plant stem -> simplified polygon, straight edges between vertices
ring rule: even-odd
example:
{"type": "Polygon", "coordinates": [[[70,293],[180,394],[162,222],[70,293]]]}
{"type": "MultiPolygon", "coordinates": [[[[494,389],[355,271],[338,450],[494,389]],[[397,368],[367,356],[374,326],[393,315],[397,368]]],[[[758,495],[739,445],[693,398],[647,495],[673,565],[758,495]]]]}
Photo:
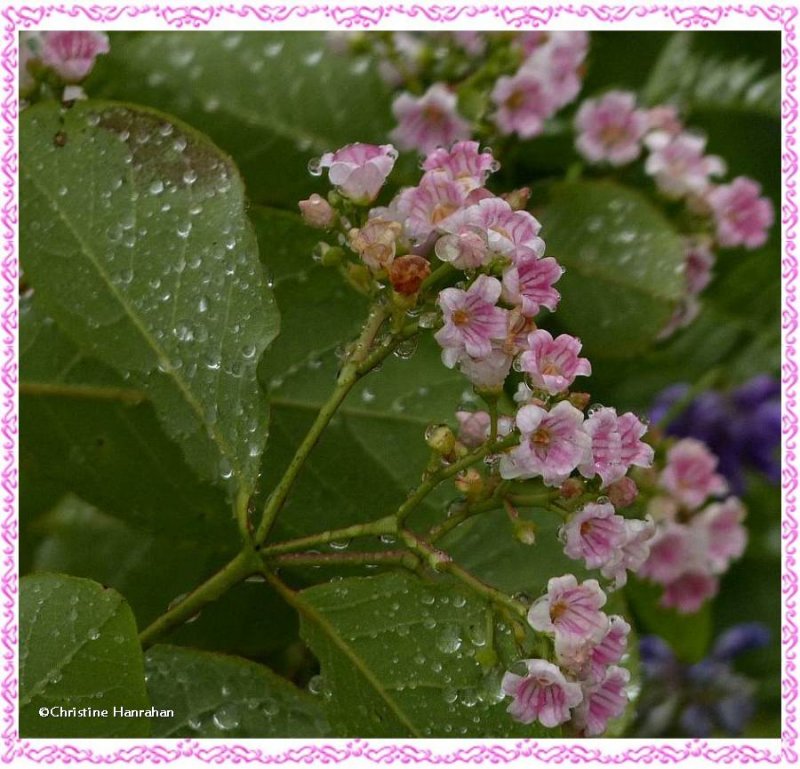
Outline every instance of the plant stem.
{"type": "Polygon", "coordinates": [[[360,335],[356,341],[339,375],[336,386],[328,400],[321,408],[314,422],[298,448],[285,473],[265,504],[262,518],[254,537],[254,542],[258,545],[264,542],[294,483],[303,465],[336,411],[360,377],[364,372],[359,372],[359,366],[368,355],[371,344],[387,316],[387,308],[380,303],[372,308],[360,335]]]}
{"type": "Polygon", "coordinates": [[[203,607],[217,599],[228,590],[249,576],[260,571],[261,566],[260,561],[252,550],[246,549],[241,552],[219,571],[159,617],[139,634],[139,639],[143,648],[149,647],[161,636],[169,632],[199,613],[203,607]]]}
{"type": "Polygon", "coordinates": [[[382,551],[342,553],[288,553],[269,559],[269,565],[282,566],[329,566],[379,564],[387,565],[392,564],[403,566],[412,570],[416,569],[419,564],[417,557],[412,553],[405,550],[394,550],[390,551],[382,551]]]}
{"type": "Polygon", "coordinates": [[[267,546],[260,549],[261,554],[267,556],[274,556],[296,551],[304,550],[313,547],[326,544],[332,541],[351,539],[356,537],[392,534],[397,531],[397,521],[394,514],[369,523],[359,524],[335,530],[331,530],[312,535],[267,546]]]}
{"type": "Polygon", "coordinates": [[[501,504],[501,499],[493,496],[486,500],[466,506],[463,510],[450,516],[444,521],[430,529],[428,534],[428,538],[431,543],[436,542],[452,530],[470,518],[483,513],[498,509],[501,504]]]}
{"type": "Polygon", "coordinates": [[[405,528],[399,533],[408,548],[415,553],[435,571],[448,573],[465,584],[472,590],[496,604],[510,610],[515,614],[524,618],[527,613],[527,606],[483,582],[467,571],[453,562],[452,558],[446,553],[433,547],[427,542],[405,528]]]}
{"type": "Polygon", "coordinates": [[[471,452],[459,460],[442,468],[422,482],[400,507],[396,513],[398,525],[402,525],[409,515],[422,501],[426,496],[444,480],[457,474],[492,453],[514,445],[518,442],[518,437],[513,434],[496,443],[489,442],[471,452]]]}

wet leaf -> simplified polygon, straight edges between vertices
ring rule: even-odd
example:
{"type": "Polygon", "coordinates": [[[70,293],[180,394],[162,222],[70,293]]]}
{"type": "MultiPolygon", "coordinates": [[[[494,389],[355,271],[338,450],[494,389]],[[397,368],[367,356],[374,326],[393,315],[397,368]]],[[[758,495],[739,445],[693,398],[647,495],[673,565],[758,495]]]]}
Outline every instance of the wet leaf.
{"type": "Polygon", "coordinates": [[[335,733],[363,737],[484,737],[536,736],[557,734],[538,725],[522,726],[511,719],[499,685],[504,669],[514,661],[505,655],[511,631],[506,624],[497,621],[487,603],[447,581],[428,585],[404,573],[388,573],[375,577],[346,579],[308,589],[296,596],[302,618],[301,633],[321,663],[321,679],[314,684],[320,691],[335,733]]]}
{"type": "Polygon", "coordinates": [[[307,738],[327,736],[328,728],[319,702],[264,666],[239,658],[165,645],[158,645],[148,650],[145,659],[148,689],[154,708],[174,710],[174,716],[152,719],[152,736],[170,738],[200,737],[237,738],[307,738]]]}
{"type": "Polygon", "coordinates": [[[590,356],[620,357],[640,351],[652,343],[671,315],[677,301],[684,293],[682,241],[669,222],[636,191],[608,182],[560,183],[553,188],[551,201],[541,213],[542,231],[548,250],[567,270],[558,285],[562,299],[555,317],[559,325],[581,338],[590,356]]]}
{"type": "Polygon", "coordinates": [[[23,577],[20,586],[20,732],[25,737],[119,737],[148,736],[149,721],[143,716],[113,716],[113,707],[128,710],[148,709],[150,703],[145,689],[143,662],[132,611],[118,593],[88,580],[52,574],[23,577]],[[89,708],[109,711],[106,716],[72,717],[68,715],[42,717],[40,708],[59,708],[89,708]]]}
{"type": "Polygon", "coordinates": [[[244,213],[244,190],[233,163],[200,134],[156,112],[116,104],[83,102],[66,111],[47,103],[25,110],[21,120],[21,251],[25,272],[44,308],[74,342],[121,374],[132,387],[146,390],[168,434],[181,445],[189,462],[202,477],[248,495],[253,489],[267,430],[267,405],[256,380],[255,368],[258,358],[277,333],[278,319],[266,277],[258,261],[256,240],[244,213]],[[67,139],[53,143],[56,133],[67,139]]]}

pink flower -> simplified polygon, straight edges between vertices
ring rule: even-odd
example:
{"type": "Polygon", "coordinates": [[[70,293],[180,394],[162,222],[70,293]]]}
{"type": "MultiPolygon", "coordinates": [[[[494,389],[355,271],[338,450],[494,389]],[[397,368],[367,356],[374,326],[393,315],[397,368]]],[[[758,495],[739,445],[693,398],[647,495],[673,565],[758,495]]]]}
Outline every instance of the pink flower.
{"type": "Polygon", "coordinates": [[[593,647],[590,656],[592,672],[596,679],[601,680],[604,674],[605,667],[620,662],[626,650],[628,636],[632,627],[620,616],[612,614],[609,618],[609,629],[601,641],[593,647]]]}
{"type": "Polygon", "coordinates": [[[528,317],[536,317],[542,306],[554,312],[560,299],[560,293],[552,287],[561,277],[563,270],[553,257],[539,258],[529,256],[521,258],[503,274],[504,299],[514,304],[520,304],[524,315],[528,317]]]}
{"type": "Polygon", "coordinates": [[[742,524],[747,511],[737,497],[730,497],[722,502],[713,504],[701,511],[691,522],[689,527],[693,535],[699,532],[705,535],[705,554],[710,570],[714,573],[721,573],[727,569],[731,559],[739,558],[745,551],[748,537],[747,530],[742,524]]]}
{"type": "Polygon", "coordinates": [[[501,285],[496,279],[485,275],[480,275],[466,292],[455,288],[446,288],[440,292],[438,301],[443,313],[445,325],[435,334],[435,338],[443,348],[443,361],[450,369],[454,366],[462,351],[471,357],[478,358],[488,356],[492,351],[492,340],[504,339],[506,332],[506,311],[496,306],[501,292],[501,285]]]}
{"type": "Polygon", "coordinates": [[[418,242],[424,242],[435,230],[444,230],[452,219],[454,214],[460,210],[466,201],[466,193],[462,186],[442,175],[426,173],[418,186],[403,193],[398,205],[400,212],[407,212],[406,227],[409,237],[418,242]]]}
{"type": "Polygon", "coordinates": [[[698,611],[706,600],[714,596],[719,588],[718,580],[710,574],[700,571],[694,571],[685,573],[667,586],[661,600],[661,604],[668,608],[675,608],[680,614],[689,614],[698,611]]]}
{"type": "Polygon", "coordinates": [[[598,736],[606,730],[609,721],[622,715],[628,702],[628,698],[625,690],[630,678],[630,672],[623,668],[612,665],[608,670],[601,682],[584,687],[583,699],[575,712],[574,724],[587,737],[598,736]]]}
{"type": "Polygon", "coordinates": [[[561,401],[548,412],[536,405],[523,406],[517,413],[516,422],[522,437],[521,443],[502,457],[500,464],[500,474],[505,479],[542,477],[544,484],[550,486],[559,486],[584,459],[589,448],[589,438],[582,430],[583,414],[567,401],[561,401]]]}
{"type": "Polygon", "coordinates": [[[647,114],[648,130],[664,132],[671,135],[675,135],[683,130],[683,124],[680,118],[677,108],[671,105],[659,105],[648,110],[647,114]]]}
{"type": "Polygon", "coordinates": [[[628,571],[637,573],[648,558],[650,553],[650,544],[655,534],[655,526],[652,520],[625,519],[625,538],[614,559],[601,568],[601,573],[604,577],[614,580],[614,586],[617,590],[626,584],[628,571]]]}
{"type": "Polygon", "coordinates": [[[580,684],[568,682],[557,666],[550,662],[540,659],[522,660],[527,667],[528,675],[520,676],[507,671],[504,676],[501,684],[502,692],[514,698],[507,711],[516,720],[524,724],[531,724],[537,720],[545,727],[552,728],[569,720],[570,710],[580,703],[582,696],[580,684]]]}
{"type": "Polygon", "coordinates": [[[662,585],[666,585],[674,581],[694,563],[694,545],[691,531],[688,526],[678,523],[666,523],[656,534],[650,544],[650,552],[648,558],[638,571],[639,576],[647,578],[662,585]]]}
{"type": "Polygon", "coordinates": [[[365,264],[372,270],[376,272],[387,269],[392,263],[395,257],[397,241],[402,231],[402,227],[399,223],[375,217],[368,219],[367,223],[360,229],[352,229],[349,233],[349,242],[354,251],[359,254],[365,264]]]}
{"type": "Polygon", "coordinates": [[[537,329],[528,336],[528,350],[521,355],[520,360],[521,369],[527,373],[533,386],[554,395],[567,389],[578,376],[589,376],[591,372],[591,365],[588,359],[577,357],[582,345],[578,339],[566,334],[553,338],[550,333],[542,329],[537,329]]]}
{"type": "Polygon", "coordinates": [[[460,371],[464,374],[475,387],[488,390],[500,390],[511,369],[512,357],[499,349],[494,349],[489,355],[477,359],[466,356],[462,356],[459,360],[460,371]]]}
{"type": "Polygon", "coordinates": [[[685,259],[685,274],[687,289],[690,294],[697,295],[709,284],[712,276],[711,271],[715,262],[715,257],[708,241],[698,238],[692,238],[685,241],[686,254],[685,259]]]}
{"type": "Polygon", "coordinates": [[[408,93],[403,93],[395,99],[392,105],[393,113],[399,124],[390,135],[400,148],[406,150],[416,149],[426,153],[440,146],[448,147],[455,141],[466,139],[470,136],[470,124],[457,114],[457,97],[442,84],[436,83],[429,88],[423,96],[415,97],[408,93]]]}
{"type": "Polygon", "coordinates": [[[704,155],[706,142],[705,138],[685,132],[673,136],[666,132],[659,131],[649,134],[645,142],[650,150],[650,154],[645,163],[645,171],[654,178],[659,189],[667,196],[677,198],[692,194],[696,195],[701,193],[708,187],[709,177],[723,175],[726,170],[725,162],[717,156],[704,155]]]}
{"type": "Polygon", "coordinates": [[[747,177],[737,177],[732,183],[715,187],[708,193],[706,198],[712,209],[716,222],[717,238],[720,245],[726,247],[744,246],[750,249],[758,248],[766,242],[768,231],[774,221],[774,210],[770,200],[760,195],[761,187],[759,183],[747,177]]]}
{"type": "Polygon", "coordinates": [[[397,157],[397,152],[391,144],[377,146],[360,143],[354,143],[346,146],[332,153],[326,153],[319,159],[319,168],[328,168],[328,174],[331,184],[335,185],[341,194],[359,204],[371,203],[377,196],[393,167],[397,157]]]}
{"type": "Polygon", "coordinates": [[[646,468],[652,464],[654,453],[652,447],[640,440],[648,428],[633,414],[627,413],[618,417],[614,408],[603,407],[593,411],[584,424],[584,428],[591,439],[591,457],[578,469],[587,479],[599,474],[604,488],[623,478],[632,464],[646,468]]]}
{"type": "Polygon", "coordinates": [[[493,157],[490,151],[480,152],[479,143],[472,141],[462,141],[453,145],[449,150],[443,147],[434,150],[428,154],[423,163],[422,167],[425,171],[445,174],[446,178],[460,183],[469,191],[484,186],[489,175],[499,169],[499,164],[493,157]]]}
{"type": "Polygon", "coordinates": [[[598,504],[590,503],[575,514],[562,530],[565,541],[564,553],[574,560],[584,559],[587,568],[592,569],[600,567],[614,558],[617,549],[625,541],[625,520],[622,516],[616,515],[614,507],[610,504],[598,504]]]}
{"type": "Polygon", "coordinates": [[[579,135],[576,142],[577,149],[588,160],[593,163],[605,161],[614,166],[620,166],[635,160],[641,152],[641,140],[647,128],[647,114],[636,109],[634,93],[619,91],[610,91],[602,97],[585,101],[577,113],[575,119],[575,128],[579,135]]]}
{"type": "Polygon", "coordinates": [[[556,637],[556,645],[566,649],[580,647],[589,642],[598,643],[606,634],[609,627],[608,617],[600,610],[606,604],[606,596],[596,580],[587,580],[579,585],[575,576],[570,574],[552,578],[548,582],[548,593],[533,603],[528,613],[528,622],[534,630],[547,633],[554,633],[556,637]]]}
{"type": "Polygon", "coordinates": [[[589,45],[589,36],[585,31],[567,32],[548,32],[545,40],[530,55],[522,68],[545,73],[554,109],[559,109],[573,100],[578,94],[581,84],[580,67],[587,54],[589,45]]]}
{"type": "Polygon", "coordinates": [[[701,441],[691,438],[685,438],[676,443],[667,453],[667,463],[659,480],[659,485],[670,493],[690,510],[699,507],[708,497],[722,495],[727,489],[727,484],[722,476],[715,473],[718,460],[701,441]]]}
{"type": "Polygon", "coordinates": [[[91,31],[56,31],[43,33],[43,41],[41,53],[42,62],[49,67],[64,81],[68,83],[79,82],[87,76],[94,66],[97,56],[108,53],[110,49],[107,35],[101,32],[91,31]]]}
{"type": "Polygon", "coordinates": [[[490,249],[494,252],[507,257],[513,261],[530,256],[542,257],[545,250],[545,243],[537,236],[542,226],[532,215],[525,211],[514,211],[508,202],[498,197],[490,196],[482,199],[457,213],[447,224],[448,231],[455,231],[462,227],[469,225],[486,230],[490,249]]]}
{"type": "Polygon", "coordinates": [[[517,134],[522,138],[533,138],[542,132],[545,120],[555,112],[555,104],[543,74],[523,67],[513,76],[503,76],[498,79],[491,94],[491,100],[497,107],[494,117],[495,124],[502,135],[517,134]]]}
{"type": "Polygon", "coordinates": [[[486,262],[489,255],[488,239],[485,231],[468,225],[463,227],[455,233],[444,235],[436,241],[435,250],[436,255],[441,261],[450,263],[462,270],[473,269],[481,266],[486,262]]]}
{"type": "Polygon", "coordinates": [[[469,448],[475,448],[485,442],[489,434],[490,426],[490,415],[484,411],[471,412],[461,411],[457,411],[456,416],[459,423],[458,440],[469,448]]]}

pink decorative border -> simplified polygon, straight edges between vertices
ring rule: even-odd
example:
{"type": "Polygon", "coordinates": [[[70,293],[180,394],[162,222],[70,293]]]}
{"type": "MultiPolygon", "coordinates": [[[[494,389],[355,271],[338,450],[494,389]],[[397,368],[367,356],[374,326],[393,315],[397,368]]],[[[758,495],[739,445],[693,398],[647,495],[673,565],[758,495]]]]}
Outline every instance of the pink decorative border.
{"type": "Polygon", "coordinates": [[[796,82],[798,62],[795,22],[798,7],[775,4],[767,6],[571,5],[513,6],[479,5],[259,5],[30,5],[6,6],[2,11],[2,99],[0,109],[2,135],[0,220],[5,251],[2,262],[2,418],[2,524],[2,625],[2,733],[4,762],[65,763],[172,763],[188,759],[206,763],[339,764],[352,759],[374,763],[493,764],[519,761],[561,764],[679,763],[699,760],[729,764],[798,762],[796,705],[798,697],[797,658],[798,640],[796,546],[798,537],[796,452],[798,431],[797,290],[798,263],[795,239],[798,216],[796,193],[798,175],[796,82]],[[118,22],[145,16],[175,29],[197,29],[210,25],[225,28],[226,21],[246,19],[257,25],[279,25],[300,19],[317,20],[346,29],[391,28],[393,18],[403,17],[443,25],[466,19],[518,28],[545,27],[552,19],[588,18],[598,29],[630,18],[649,19],[663,28],[712,28],[724,19],[743,22],[756,18],[783,32],[782,62],[784,75],[782,172],[786,192],[781,207],[785,241],[782,265],[785,292],[782,313],[785,355],[782,363],[784,456],[783,479],[785,506],[782,533],[784,552],[782,583],[785,613],[782,633],[785,661],[783,685],[784,721],[780,752],[736,742],[694,740],[646,745],[619,751],[620,741],[604,743],[608,750],[577,742],[569,745],[528,740],[498,744],[475,744],[443,753],[425,747],[425,741],[392,745],[356,740],[327,745],[307,744],[278,753],[250,745],[188,740],[159,744],[151,742],[105,751],[63,743],[49,744],[20,740],[16,733],[17,693],[15,658],[18,645],[16,615],[18,581],[16,551],[18,525],[15,507],[18,484],[16,453],[18,427],[16,342],[18,314],[18,265],[16,255],[18,212],[15,196],[18,165],[17,142],[17,35],[20,30],[37,28],[44,20],[79,19],[97,23],[118,22]]]}

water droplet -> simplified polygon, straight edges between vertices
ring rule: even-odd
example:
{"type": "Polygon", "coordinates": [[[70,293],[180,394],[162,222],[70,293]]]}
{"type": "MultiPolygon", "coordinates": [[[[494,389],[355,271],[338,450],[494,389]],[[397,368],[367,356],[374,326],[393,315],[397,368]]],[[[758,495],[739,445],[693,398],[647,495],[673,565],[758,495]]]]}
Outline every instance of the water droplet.
{"type": "Polygon", "coordinates": [[[229,731],[239,726],[239,714],[238,707],[234,704],[229,703],[220,707],[214,714],[212,719],[215,726],[221,730],[225,731],[229,731]]]}
{"type": "Polygon", "coordinates": [[[229,460],[224,456],[219,463],[219,471],[221,478],[226,480],[232,477],[233,473],[233,469],[229,460]]]}
{"type": "Polygon", "coordinates": [[[376,396],[374,392],[367,388],[365,388],[361,394],[361,398],[364,403],[371,403],[375,400],[376,396]]]}
{"type": "Polygon", "coordinates": [[[196,171],[192,169],[188,169],[183,175],[183,180],[185,184],[190,185],[194,184],[198,177],[198,175],[196,171]]]}
{"type": "Polygon", "coordinates": [[[176,232],[179,237],[184,239],[188,238],[192,228],[192,223],[188,221],[180,223],[177,227],[176,232]]]}
{"type": "Polygon", "coordinates": [[[403,360],[410,359],[415,353],[418,347],[418,337],[413,337],[399,343],[393,352],[394,356],[403,360]]]}
{"type": "Polygon", "coordinates": [[[334,550],[345,550],[349,547],[350,543],[349,539],[345,540],[334,540],[329,543],[329,547],[334,550]]]}
{"type": "Polygon", "coordinates": [[[311,694],[315,695],[319,695],[322,691],[323,687],[323,679],[321,675],[315,675],[309,680],[308,685],[308,690],[311,694]]]}
{"type": "Polygon", "coordinates": [[[88,631],[88,636],[90,640],[96,640],[100,637],[100,633],[98,629],[93,628],[88,631]]]}
{"type": "Polygon", "coordinates": [[[310,174],[314,176],[320,176],[322,172],[321,162],[320,158],[313,158],[308,161],[307,167],[310,174]]]}
{"type": "Polygon", "coordinates": [[[156,180],[151,183],[149,187],[149,191],[151,195],[160,195],[164,190],[164,183],[160,180],[156,180]]]}
{"type": "Polygon", "coordinates": [[[448,654],[452,654],[459,650],[462,644],[462,640],[459,633],[457,626],[453,625],[448,625],[439,632],[436,641],[437,648],[444,653],[448,654]]]}
{"type": "Polygon", "coordinates": [[[273,700],[269,700],[264,702],[261,709],[263,714],[268,718],[272,718],[273,716],[277,715],[279,711],[279,707],[277,703],[273,700]]]}

